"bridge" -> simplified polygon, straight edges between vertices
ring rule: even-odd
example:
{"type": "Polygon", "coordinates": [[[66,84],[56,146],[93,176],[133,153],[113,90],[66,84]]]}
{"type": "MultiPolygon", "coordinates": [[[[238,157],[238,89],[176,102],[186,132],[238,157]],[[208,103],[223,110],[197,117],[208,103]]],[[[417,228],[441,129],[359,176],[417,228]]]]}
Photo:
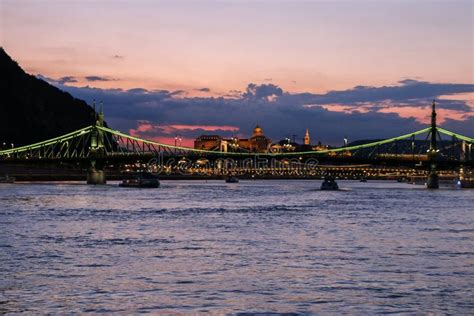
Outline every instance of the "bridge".
{"type": "Polygon", "coordinates": [[[104,125],[104,115],[102,110],[98,113],[94,124],[61,136],[32,144],[0,151],[0,163],[16,163],[37,164],[47,162],[76,163],[88,166],[88,183],[93,184],[105,183],[105,168],[112,164],[122,164],[151,161],[160,168],[196,169],[211,168],[227,168],[231,166],[250,172],[260,172],[262,164],[271,170],[294,167],[327,168],[338,166],[382,165],[387,166],[422,166],[426,172],[428,188],[438,188],[438,168],[459,169],[473,167],[472,146],[474,138],[462,135],[437,126],[437,117],[435,105],[433,100],[431,119],[431,125],[420,130],[387,139],[348,146],[309,151],[268,153],[257,153],[237,151],[223,151],[205,150],[171,145],[139,138],[112,129],[104,125]]]}

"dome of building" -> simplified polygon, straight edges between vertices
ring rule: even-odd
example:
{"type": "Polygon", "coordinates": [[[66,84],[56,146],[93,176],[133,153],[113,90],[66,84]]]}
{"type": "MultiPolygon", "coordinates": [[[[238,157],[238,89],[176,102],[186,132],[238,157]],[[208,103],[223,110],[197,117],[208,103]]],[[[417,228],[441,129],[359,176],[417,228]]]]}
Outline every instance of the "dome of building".
{"type": "Polygon", "coordinates": [[[261,136],[263,135],[263,131],[258,125],[254,128],[253,133],[252,137],[253,135],[253,137],[257,136],[261,136]]]}

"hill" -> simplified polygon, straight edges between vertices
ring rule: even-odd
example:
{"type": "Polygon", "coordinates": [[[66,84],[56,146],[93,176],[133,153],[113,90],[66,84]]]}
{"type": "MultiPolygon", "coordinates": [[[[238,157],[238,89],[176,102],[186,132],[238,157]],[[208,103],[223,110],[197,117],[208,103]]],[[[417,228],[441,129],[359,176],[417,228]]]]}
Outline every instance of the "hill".
{"type": "Polygon", "coordinates": [[[80,100],[40,79],[28,74],[0,47],[0,149],[5,142],[9,148],[12,142],[16,146],[34,143],[64,134],[89,125],[93,122],[94,110],[85,102],[80,100]]]}

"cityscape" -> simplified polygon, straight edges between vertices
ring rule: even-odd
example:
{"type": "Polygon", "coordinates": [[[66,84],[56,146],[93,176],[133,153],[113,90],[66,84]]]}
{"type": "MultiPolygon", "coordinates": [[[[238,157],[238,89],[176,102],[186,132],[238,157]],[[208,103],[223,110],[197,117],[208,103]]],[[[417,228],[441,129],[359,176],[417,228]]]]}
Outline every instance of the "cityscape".
{"type": "Polygon", "coordinates": [[[473,21],[474,4],[471,0],[409,2],[405,1],[225,1],[158,1],[0,0],[0,286],[0,315],[97,314],[210,315],[473,314],[474,140],[473,21]]]}
{"type": "Polygon", "coordinates": [[[256,125],[250,138],[241,138],[234,136],[230,138],[222,137],[218,135],[201,135],[196,138],[194,142],[194,149],[211,150],[216,150],[224,152],[232,151],[233,152],[275,153],[287,152],[319,150],[326,149],[319,141],[317,145],[312,146],[308,128],[301,143],[297,143],[295,137],[292,139],[288,137],[275,143],[268,137],[264,135],[263,129],[258,125],[256,125]]]}

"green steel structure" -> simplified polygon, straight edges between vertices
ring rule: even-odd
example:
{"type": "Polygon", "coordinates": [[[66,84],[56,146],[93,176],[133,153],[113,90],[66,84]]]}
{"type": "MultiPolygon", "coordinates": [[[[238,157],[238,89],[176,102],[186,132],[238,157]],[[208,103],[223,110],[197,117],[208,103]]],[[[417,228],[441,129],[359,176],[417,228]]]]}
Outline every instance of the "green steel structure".
{"type": "Polygon", "coordinates": [[[102,109],[97,115],[94,124],[64,135],[40,142],[15,148],[0,150],[0,161],[23,161],[56,160],[62,161],[73,160],[87,160],[91,162],[91,167],[95,168],[96,162],[113,158],[117,159],[129,157],[165,156],[172,157],[184,157],[188,156],[199,157],[225,157],[246,158],[258,156],[277,157],[314,157],[331,156],[347,153],[353,153],[368,148],[377,148],[383,145],[409,139],[414,143],[415,137],[422,134],[427,134],[426,140],[430,139],[429,148],[427,152],[431,167],[431,173],[436,175],[436,162],[440,159],[437,139],[443,134],[451,137],[453,143],[461,143],[469,147],[470,154],[474,138],[458,134],[439,127],[436,123],[436,117],[435,102],[433,101],[430,126],[414,132],[378,141],[357,145],[314,151],[272,153],[226,152],[196,149],[186,147],[169,145],[132,136],[104,126],[104,115],[102,109]]]}
{"type": "MultiPolygon", "coordinates": [[[[86,159],[96,156],[103,157],[111,157],[137,155],[153,155],[162,154],[168,156],[203,156],[207,155],[229,157],[245,157],[262,156],[262,153],[234,152],[225,152],[195,149],[186,147],[169,145],[136,137],[99,125],[88,126],[73,132],[47,140],[32,144],[0,151],[0,160],[35,160],[40,159],[63,160],[86,159]]],[[[317,151],[309,151],[274,153],[267,153],[266,156],[282,157],[291,156],[315,156],[328,155],[332,153],[353,152],[362,149],[380,146],[402,140],[411,139],[419,135],[432,133],[432,128],[428,127],[423,129],[406,134],[383,140],[352,146],[333,148],[317,151]]],[[[474,144],[474,138],[458,134],[436,126],[436,133],[446,135],[452,138],[470,145],[474,144]]]]}

